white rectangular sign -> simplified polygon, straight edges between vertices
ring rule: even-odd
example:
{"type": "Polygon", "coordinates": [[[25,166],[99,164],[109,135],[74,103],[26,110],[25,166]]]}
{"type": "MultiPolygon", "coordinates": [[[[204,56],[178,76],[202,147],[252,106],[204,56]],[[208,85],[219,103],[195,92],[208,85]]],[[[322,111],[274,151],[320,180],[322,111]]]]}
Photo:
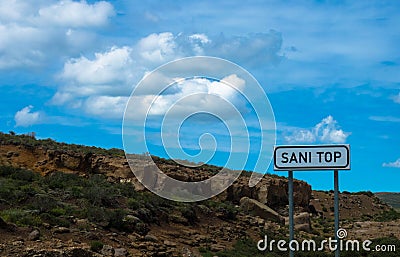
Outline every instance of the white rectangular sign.
{"type": "Polygon", "coordinates": [[[274,146],[274,170],[345,170],[350,170],[350,145],[310,145],[308,146],[274,146]]]}

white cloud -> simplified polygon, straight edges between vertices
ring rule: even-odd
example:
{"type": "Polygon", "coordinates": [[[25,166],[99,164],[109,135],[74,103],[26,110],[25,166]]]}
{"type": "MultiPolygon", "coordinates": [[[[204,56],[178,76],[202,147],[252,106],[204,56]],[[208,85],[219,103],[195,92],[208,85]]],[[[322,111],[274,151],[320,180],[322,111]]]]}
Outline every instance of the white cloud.
{"type": "Polygon", "coordinates": [[[128,100],[128,97],[122,97],[102,96],[91,96],[83,103],[83,107],[86,113],[92,115],[99,116],[103,118],[122,118],[122,115],[125,109],[126,104],[128,100]]]}
{"type": "Polygon", "coordinates": [[[115,14],[113,7],[110,3],[103,1],[97,2],[93,4],[89,4],[85,1],[78,2],[67,0],[65,1],[61,1],[53,5],[44,7],[39,9],[38,13],[40,19],[47,23],[54,24],[67,27],[82,27],[101,26],[106,24],[109,18],[115,14]]]}
{"type": "Polygon", "coordinates": [[[391,99],[396,103],[400,104],[400,92],[399,94],[392,96],[391,99]]]}
{"type": "Polygon", "coordinates": [[[165,33],[155,34],[155,33],[141,39],[138,43],[136,47],[138,52],[143,59],[155,63],[160,63],[168,61],[178,57],[175,51],[177,47],[175,40],[175,38],[173,34],[169,32],[163,32],[165,33]]]}
{"type": "Polygon", "coordinates": [[[391,116],[370,116],[369,119],[374,121],[389,122],[400,122],[400,118],[395,117],[391,116]]]}
{"type": "MultiPolygon", "coordinates": [[[[95,57],[93,61],[85,57],[83,57],[76,59],[71,59],[66,62],[61,76],[64,79],[73,84],[83,85],[90,88],[93,85],[113,85],[119,83],[125,84],[130,81],[132,74],[133,62],[130,56],[131,49],[128,47],[112,47],[110,50],[103,53],[95,53],[95,57]]],[[[90,95],[97,92],[87,91],[81,94],[90,95]]]]}
{"type": "Polygon", "coordinates": [[[204,46],[211,43],[211,41],[206,34],[194,34],[189,36],[189,40],[193,46],[193,50],[196,55],[204,55],[204,46]]]}
{"type": "Polygon", "coordinates": [[[383,163],[382,166],[385,167],[400,168],[400,158],[396,160],[397,161],[387,163],[383,163]]]}
{"type": "Polygon", "coordinates": [[[312,143],[316,141],[316,137],[315,135],[312,131],[300,129],[292,132],[292,134],[288,136],[285,136],[285,140],[290,143],[312,143]]]}
{"type": "MultiPolygon", "coordinates": [[[[229,114],[231,110],[228,106],[225,110],[221,110],[223,105],[230,104],[236,107],[241,107],[240,103],[239,92],[234,89],[233,87],[244,90],[245,86],[245,81],[237,76],[235,73],[222,79],[222,81],[230,81],[229,85],[225,83],[216,81],[211,81],[205,78],[195,78],[188,80],[180,80],[165,93],[158,96],[150,95],[136,96],[131,100],[143,103],[135,106],[147,106],[151,105],[148,115],[151,116],[158,116],[165,115],[168,111],[170,115],[179,117],[183,114],[200,110],[204,111],[217,112],[229,119],[229,114]]],[[[131,110],[130,118],[134,118],[134,115],[141,117],[148,110],[131,110]]]]}
{"type": "Polygon", "coordinates": [[[206,36],[208,35],[202,34],[194,34],[189,36],[189,39],[194,42],[198,41],[199,42],[202,44],[206,44],[211,42],[211,40],[206,36]]]}
{"type": "Polygon", "coordinates": [[[289,143],[313,143],[318,141],[325,143],[344,143],[348,136],[352,133],[345,132],[341,129],[339,129],[337,125],[337,121],[333,119],[333,117],[329,115],[311,129],[291,128],[286,128],[289,135],[284,136],[285,141],[289,143]]]}
{"type": "Polygon", "coordinates": [[[39,112],[31,112],[33,108],[33,106],[31,105],[29,105],[18,111],[16,113],[14,117],[15,122],[17,127],[21,126],[22,127],[27,127],[38,123],[39,121],[40,123],[41,115],[39,112]]]}
{"type": "Polygon", "coordinates": [[[333,119],[333,117],[329,115],[328,117],[324,118],[321,122],[316,125],[314,129],[314,133],[320,141],[325,142],[339,143],[343,143],[347,140],[345,139],[351,134],[346,132],[342,130],[337,128],[337,121],[333,119]]]}
{"type": "MultiPolygon", "coordinates": [[[[106,108],[100,108],[95,112],[91,107],[98,101],[101,106],[106,101],[116,101],[120,103],[131,94],[132,89],[146,74],[160,65],[178,58],[201,54],[225,57],[235,57],[240,52],[252,52],[252,54],[241,57],[253,60],[254,58],[263,59],[266,63],[270,62],[269,56],[276,56],[280,45],[280,36],[276,33],[262,33],[246,37],[239,37],[229,38],[222,36],[212,39],[207,34],[191,34],[164,32],[159,34],[154,33],[140,39],[134,44],[130,46],[115,46],[102,52],[95,53],[93,57],[83,56],[79,58],[71,58],[65,62],[63,69],[58,76],[62,83],[50,103],[58,105],[65,105],[71,108],[81,108],[87,113],[98,116],[102,116],[101,112],[105,111],[105,116],[110,116],[111,109],[122,110],[118,105],[111,105],[106,108]],[[224,49],[216,54],[215,49],[224,49]],[[238,51],[245,48],[247,51],[238,51]]],[[[202,82],[193,80],[191,86],[187,80],[185,86],[178,84],[175,94],[159,97],[151,113],[162,113],[164,104],[171,104],[181,98],[192,93],[204,93],[217,95],[232,101],[238,101],[237,93],[235,89],[223,83],[206,80],[202,82]],[[202,84],[205,81],[208,85],[202,84]]],[[[223,82],[232,84],[239,90],[243,90],[244,80],[234,74],[225,77],[223,82]]],[[[152,91],[151,85],[142,89],[143,92],[134,92],[143,95],[143,100],[149,95],[156,93],[152,91]]],[[[171,83],[176,78],[169,78],[153,76],[161,81],[171,83]]],[[[195,67],[185,67],[188,71],[199,68],[195,67]]]]}
{"type": "Polygon", "coordinates": [[[75,2],[69,0],[56,2],[48,0],[38,1],[29,1],[13,0],[13,1],[0,1],[0,53],[2,53],[2,57],[0,61],[0,69],[6,69],[20,67],[28,67],[45,65],[58,60],[62,57],[71,54],[77,54],[93,46],[94,41],[96,37],[96,32],[91,28],[105,25],[114,14],[114,10],[112,5],[106,2],[98,2],[93,4],[89,4],[85,1],[75,2]]]}

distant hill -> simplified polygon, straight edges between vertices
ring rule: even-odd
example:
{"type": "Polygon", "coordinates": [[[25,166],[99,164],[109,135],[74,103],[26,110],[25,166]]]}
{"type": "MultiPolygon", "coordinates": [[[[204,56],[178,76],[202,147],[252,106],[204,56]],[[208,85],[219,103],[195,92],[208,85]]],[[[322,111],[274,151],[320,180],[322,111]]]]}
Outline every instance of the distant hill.
{"type": "Polygon", "coordinates": [[[393,193],[385,192],[381,192],[379,193],[375,193],[375,195],[383,201],[397,210],[400,211],[400,193],[393,193]]]}

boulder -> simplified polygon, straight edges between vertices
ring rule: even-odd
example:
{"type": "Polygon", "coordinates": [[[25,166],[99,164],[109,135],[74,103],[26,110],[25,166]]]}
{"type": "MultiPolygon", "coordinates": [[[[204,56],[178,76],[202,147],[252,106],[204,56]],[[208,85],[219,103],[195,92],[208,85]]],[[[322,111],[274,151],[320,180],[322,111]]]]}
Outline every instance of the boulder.
{"type": "Polygon", "coordinates": [[[101,251],[101,254],[104,256],[114,256],[115,251],[113,247],[109,245],[103,245],[103,247],[101,251]]]}
{"type": "Polygon", "coordinates": [[[129,255],[128,251],[124,248],[115,248],[114,251],[114,257],[124,257],[129,256],[129,255]]]}
{"type": "Polygon", "coordinates": [[[39,239],[40,238],[40,234],[39,230],[36,229],[34,230],[33,231],[29,233],[28,238],[29,241],[34,241],[39,239]]]}
{"type": "MultiPolygon", "coordinates": [[[[270,207],[275,208],[283,207],[288,204],[288,183],[287,178],[271,176],[265,176],[255,187],[250,187],[248,183],[248,178],[242,176],[237,179],[226,191],[219,196],[220,199],[235,202],[239,202],[242,197],[248,197],[256,200],[270,207]]],[[[295,205],[305,208],[308,208],[311,197],[311,186],[303,181],[294,180],[294,199],[295,205]]]]}
{"type": "Polygon", "coordinates": [[[148,234],[143,238],[147,241],[154,242],[158,242],[158,238],[156,236],[149,234],[148,234]]]}
{"type": "Polygon", "coordinates": [[[248,197],[242,197],[240,201],[240,207],[246,212],[251,213],[255,216],[259,216],[261,218],[267,220],[271,220],[279,223],[283,223],[283,218],[275,211],[266,205],[254,199],[252,199],[248,197]]]}
{"type": "MultiPolygon", "coordinates": [[[[294,216],[294,220],[295,230],[309,232],[311,231],[311,225],[310,214],[307,212],[303,212],[294,216]]],[[[287,217],[285,217],[285,225],[289,225],[289,218],[287,217]]]]}

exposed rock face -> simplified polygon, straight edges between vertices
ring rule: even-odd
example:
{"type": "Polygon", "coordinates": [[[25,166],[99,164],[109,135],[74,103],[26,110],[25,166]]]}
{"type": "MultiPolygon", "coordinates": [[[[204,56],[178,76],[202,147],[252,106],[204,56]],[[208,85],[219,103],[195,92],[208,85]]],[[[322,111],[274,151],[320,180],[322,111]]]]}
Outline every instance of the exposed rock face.
{"type": "MultiPolygon", "coordinates": [[[[284,206],[288,204],[288,183],[285,178],[279,177],[264,176],[264,177],[255,187],[249,187],[248,182],[248,178],[244,177],[240,177],[235,183],[228,188],[225,195],[226,199],[235,202],[239,202],[240,198],[245,196],[252,198],[272,208],[284,206]]],[[[311,186],[305,182],[296,180],[294,183],[294,200],[296,205],[304,208],[308,207],[311,196],[311,186]]]]}
{"type": "MultiPolygon", "coordinates": [[[[84,153],[55,150],[47,150],[40,147],[36,148],[28,147],[21,145],[17,146],[13,145],[2,145],[0,149],[0,164],[6,165],[10,165],[37,171],[44,175],[56,171],[61,171],[69,173],[76,173],[81,175],[94,174],[104,174],[114,181],[127,182],[134,184],[136,190],[144,190],[144,188],[130,169],[128,162],[125,157],[119,156],[111,156],[99,155],[91,153],[84,153]]],[[[219,199],[231,201],[235,203],[239,203],[240,199],[245,196],[256,200],[272,208],[285,207],[288,203],[288,186],[287,179],[280,177],[267,175],[255,186],[251,188],[248,184],[249,177],[241,176],[224,192],[218,196],[219,199]]],[[[210,170],[205,169],[201,170],[192,169],[166,163],[162,160],[156,160],[158,167],[164,171],[167,175],[179,180],[190,181],[201,181],[214,175],[210,170]]],[[[155,169],[146,158],[133,157],[128,160],[133,168],[137,167],[136,174],[139,174],[139,178],[156,185],[160,188],[169,187],[164,183],[165,179],[164,174],[156,172],[148,172],[155,169]]],[[[311,186],[304,182],[295,180],[294,183],[294,195],[295,205],[304,208],[308,207],[311,196],[311,186]]],[[[199,190],[210,190],[210,188],[204,188],[199,190]]]]}
{"type": "Polygon", "coordinates": [[[264,204],[257,201],[258,200],[251,199],[247,197],[243,197],[240,201],[240,205],[243,210],[248,213],[252,213],[254,215],[266,220],[271,220],[279,223],[283,223],[284,219],[275,211],[269,207],[264,204]]]}
{"type": "Polygon", "coordinates": [[[124,157],[117,157],[101,156],[94,154],[90,153],[84,154],[49,150],[44,153],[48,158],[35,165],[38,167],[45,166],[41,168],[47,170],[51,170],[50,167],[54,169],[66,169],[73,172],[78,172],[88,174],[92,173],[105,174],[108,176],[116,178],[130,178],[134,176],[130,169],[124,157]]]}

